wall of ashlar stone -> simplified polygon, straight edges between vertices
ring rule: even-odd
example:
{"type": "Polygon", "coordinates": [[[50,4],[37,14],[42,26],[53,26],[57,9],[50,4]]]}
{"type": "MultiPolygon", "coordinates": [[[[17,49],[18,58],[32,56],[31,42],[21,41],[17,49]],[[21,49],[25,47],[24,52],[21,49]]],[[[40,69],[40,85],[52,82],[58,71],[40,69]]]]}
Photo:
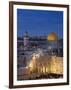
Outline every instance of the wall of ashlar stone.
{"type": "Polygon", "coordinates": [[[28,67],[22,67],[17,70],[18,72],[17,73],[18,77],[18,81],[20,78],[20,80],[27,79],[32,78],[30,77],[34,78],[39,75],[39,76],[43,75],[47,75],[45,76],[49,75],[53,77],[57,77],[57,75],[60,75],[62,78],[63,72],[63,57],[52,56],[46,55],[44,55],[38,58],[32,58],[27,66],[28,67]]]}
{"type": "Polygon", "coordinates": [[[51,72],[54,73],[59,74],[63,74],[63,57],[59,57],[53,56],[51,60],[51,72]]]}
{"type": "MultiPolygon", "coordinates": [[[[37,73],[39,70],[39,73],[50,73],[59,74],[63,74],[63,57],[51,56],[42,56],[38,58],[33,60],[33,58],[30,63],[30,64],[34,66],[29,67],[31,68],[31,70],[35,70],[35,68],[37,73]]],[[[32,71],[32,72],[33,72],[34,71],[32,71]]]]}

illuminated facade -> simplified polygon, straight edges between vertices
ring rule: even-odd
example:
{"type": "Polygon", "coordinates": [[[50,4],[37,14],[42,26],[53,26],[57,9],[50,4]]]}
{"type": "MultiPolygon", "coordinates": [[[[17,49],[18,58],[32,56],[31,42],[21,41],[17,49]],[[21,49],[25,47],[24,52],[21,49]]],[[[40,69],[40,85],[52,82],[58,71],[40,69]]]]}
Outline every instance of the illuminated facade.
{"type": "MultiPolygon", "coordinates": [[[[32,58],[28,66],[30,69],[30,73],[44,74],[52,73],[57,74],[63,74],[63,58],[62,57],[50,56],[52,57],[44,55],[37,58],[36,56],[36,58],[32,58]]],[[[34,55],[33,57],[35,57],[34,55]]]]}

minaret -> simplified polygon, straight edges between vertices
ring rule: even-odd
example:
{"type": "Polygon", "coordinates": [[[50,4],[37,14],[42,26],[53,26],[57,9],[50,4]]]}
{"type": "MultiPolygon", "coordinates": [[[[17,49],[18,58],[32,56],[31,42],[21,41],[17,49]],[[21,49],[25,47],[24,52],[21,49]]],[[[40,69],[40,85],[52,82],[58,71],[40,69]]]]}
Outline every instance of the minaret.
{"type": "Polygon", "coordinates": [[[27,49],[29,45],[29,37],[28,32],[25,32],[24,37],[24,50],[28,50],[27,49]]]}

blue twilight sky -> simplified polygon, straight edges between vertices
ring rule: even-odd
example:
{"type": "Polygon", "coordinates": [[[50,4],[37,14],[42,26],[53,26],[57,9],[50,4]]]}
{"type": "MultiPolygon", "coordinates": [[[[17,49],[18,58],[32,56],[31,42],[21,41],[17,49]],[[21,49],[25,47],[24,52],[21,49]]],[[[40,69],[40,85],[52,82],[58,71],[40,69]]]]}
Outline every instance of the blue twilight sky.
{"type": "Polygon", "coordinates": [[[19,36],[23,36],[26,31],[28,32],[30,36],[42,36],[47,35],[52,32],[55,32],[61,39],[63,36],[63,11],[52,11],[38,10],[33,10],[21,9],[17,9],[17,35],[19,36]]]}

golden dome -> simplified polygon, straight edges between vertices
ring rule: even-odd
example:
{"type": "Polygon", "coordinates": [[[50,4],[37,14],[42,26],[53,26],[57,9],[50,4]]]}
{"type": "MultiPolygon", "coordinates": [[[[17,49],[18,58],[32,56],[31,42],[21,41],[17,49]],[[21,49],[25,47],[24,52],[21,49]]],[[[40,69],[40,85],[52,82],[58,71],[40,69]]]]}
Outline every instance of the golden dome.
{"type": "Polygon", "coordinates": [[[52,32],[48,35],[47,40],[52,41],[56,41],[58,38],[56,34],[57,33],[52,32]]]}

